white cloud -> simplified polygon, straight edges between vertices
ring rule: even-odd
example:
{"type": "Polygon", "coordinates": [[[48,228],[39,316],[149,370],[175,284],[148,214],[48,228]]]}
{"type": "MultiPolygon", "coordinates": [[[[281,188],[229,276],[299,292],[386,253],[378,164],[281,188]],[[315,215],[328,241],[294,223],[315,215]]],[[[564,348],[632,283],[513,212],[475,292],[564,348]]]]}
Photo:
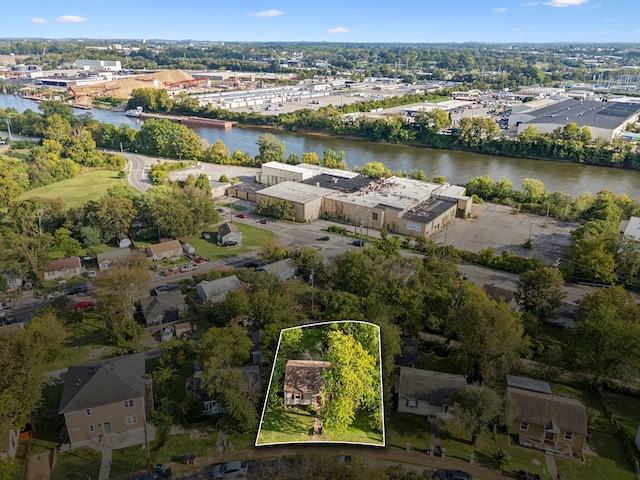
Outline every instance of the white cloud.
{"type": "Polygon", "coordinates": [[[503,7],[499,7],[497,8],[493,8],[492,11],[496,13],[503,13],[507,11],[507,8],[503,7]]]}
{"type": "Polygon", "coordinates": [[[550,6],[555,7],[563,7],[578,6],[588,2],[588,0],[552,0],[544,4],[550,6]]]}
{"type": "Polygon", "coordinates": [[[79,23],[86,22],[88,19],[84,17],[80,16],[68,15],[64,15],[66,16],[61,16],[56,18],[55,21],[61,23],[79,23]]]}
{"type": "Polygon", "coordinates": [[[346,28],[338,26],[338,27],[331,29],[327,30],[327,33],[332,34],[346,33],[350,32],[350,30],[346,28]]]}
{"type": "Polygon", "coordinates": [[[250,16],[261,18],[263,18],[274,17],[283,15],[283,12],[279,10],[275,9],[269,9],[271,10],[266,10],[254,13],[247,14],[250,16]]]}
{"type": "Polygon", "coordinates": [[[33,24],[45,24],[49,22],[46,19],[37,17],[34,17],[30,19],[29,22],[33,24]]]}
{"type": "Polygon", "coordinates": [[[534,7],[538,5],[538,2],[531,2],[527,3],[519,3],[520,7],[534,7]]]}

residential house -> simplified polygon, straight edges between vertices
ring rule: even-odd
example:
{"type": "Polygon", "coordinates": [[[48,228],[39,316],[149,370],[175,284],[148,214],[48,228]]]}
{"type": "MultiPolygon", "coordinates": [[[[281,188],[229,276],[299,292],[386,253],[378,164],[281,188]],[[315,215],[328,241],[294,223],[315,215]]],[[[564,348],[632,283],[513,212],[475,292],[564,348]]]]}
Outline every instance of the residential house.
{"type": "Polygon", "coordinates": [[[519,411],[515,418],[508,426],[508,432],[518,444],[543,450],[549,453],[572,455],[576,452],[581,452],[588,432],[585,406],[579,400],[569,397],[507,386],[507,396],[517,404],[519,411]]]}
{"type": "Polygon", "coordinates": [[[131,250],[128,248],[119,248],[106,252],[97,254],[96,258],[97,258],[98,267],[100,271],[104,271],[116,268],[121,264],[125,263],[131,255],[131,250]]]}
{"type": "Polygon", "coordinates": [[[282,260],[262,266],[257,268],[256,271],[261,272],[259,271],[269,272],[275,274],[279,281],[284,281],[295,277],[298,273],[298,269],[294,261],[290,257],[282,260]]]}
{"type": "Polygon", "coordinates": [[[83,269],[80,258],[76,256],[63,259],[55,260],[46,265],[44,269],[44,280],[67,279],[75,275],[80,275],[83,273],[83,269]]]}
{"type": "Polygon", "coordinates": [[[5,278],[8,287],[8,291],[13,291],[19,289],[23,286],[24,282],[23,279],[11,274],[5,272],[0,274],[5,278]]]}
{"type": "Polygon", "coordinates": [[[141,312],[147,326],[161,325],[165,323],[178,321],[179,314],[184,312],[187,308],[184,298],[180,290],[160,291],[155,295],[141,299],[140,302],[141,312]]]}
{"type": "Polygon", "coordinates": [[[411,413],[424,416],[429,416],[441,419],[451,418],[453,399],[454,394],[465,387],[467,384],[465,376],[407,367],[400,367],[398,390],[398,412],[411,413]]]}
{"type": "Polygon", "coordinates": [[[195,287],[199,298],[202,302],[206,301],[210,301],[215,303],[224,301],[228,293],[233,290],[241,290],[242,285],[238,278],[234,275],[223,277],[219,279],[211,281],[202,281],[195,287]]]}
{"type": "MultiPolygon", "coordinates": [[[[207,393],[203,379],[203,371],[197,370],[193,375],[187,379],[185,389],[193,396],[202,402],[203,410],[205,416],[211,416],[223,412],[223,407],[216,399],[207,393]]],[[[260,381],[259,368],[256,366],[242,367],[236,369],[242,373],[245,382],[243,386],[243,394],[255,404],[256,404],[260,396],[260,381]]]]}
{"type": "Polygon", "coordinates": [[[330,366],[330,362],[322,361],[300,360],[289,360],[286,365],[285,369],[284,388],[284,403],[286,406],[295,405],[320,405],[322,388],[324,383],[323,372],[330,366]]]}
{"type": "Polygon", "coordinates": [[[183,251],[181,243],[177,240],[170,240],[172,241],[163,242],[148,246],[146,250],[147,252],[147,256],[150,257],[151,261],[160,261],[166,259],[173,259],[182,257],[183,251]]]}
{"type": "Polygon", "coordinates": [[[220,245],[241,244],[243,237],[242,233],[236,225],[232,223],[224,223],[218,228],[217,243],[220,245]]]}
{"type": "Polygon", "coordinates": [[[60,403],[59,413],[64,415],[69,445],[73,448],[97,441],[114,445],[124,442],[130,445],[145,442],[145,423],[150,415],[153,405],[150,377],[145,378],[145,358],[143,353],[112,358],[88,364],[69,367],[60,403]]]}

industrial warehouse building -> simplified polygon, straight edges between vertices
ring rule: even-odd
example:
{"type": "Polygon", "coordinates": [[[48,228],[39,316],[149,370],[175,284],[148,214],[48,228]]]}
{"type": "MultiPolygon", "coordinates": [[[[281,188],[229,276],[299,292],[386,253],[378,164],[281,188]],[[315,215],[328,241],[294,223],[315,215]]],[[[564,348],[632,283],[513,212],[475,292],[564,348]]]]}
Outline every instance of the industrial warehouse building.
{"type": "Polygon", "coordinates": [[[579,128],[588,127],[594,139],[596,138],[608,141],[623,132],[626,125],[636,121],[640,112],[640,103],[617,101],[602,102],[594,100],[569,99],[542,107],[512,113],[509,118],[509,125],[517,128],[518,133],[522,133],[531,125],[535,126],[539,133],[545,132],[549,133],[570,123],[575,123],[579,128]]]}
{"type": "Polygon", "coordinates": [[[346,222],[363,228],[386,229],[391,232],[411,236],[422,235],[429,236],[441,229],[454,217],[465,217],[470,214],[472,202],[470,197],[466,196],[464,187],[447,184],[435,184],[396,176],[386,179],[379,179],[364,177],[354,172],[326,168],[314,165],[290,165],[277,162],[264,163],[260,173],[256,174],[256,180],[269,186],[264,188],[258,184],[238,184],[229,189],[230,195],[258,203],[265,198],[281,201],[290,201],[294,208],[295,220],[302,223],[309,222],[322,217],[346,222]]]}

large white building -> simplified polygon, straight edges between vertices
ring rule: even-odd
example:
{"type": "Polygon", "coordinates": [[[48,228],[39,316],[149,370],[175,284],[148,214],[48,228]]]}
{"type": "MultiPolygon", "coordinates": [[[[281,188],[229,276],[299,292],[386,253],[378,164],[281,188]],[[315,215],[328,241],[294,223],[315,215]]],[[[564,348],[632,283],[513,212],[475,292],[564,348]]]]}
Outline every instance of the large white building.
{"type": "Polygon", "coordinates": [[[568,99],[544,107],[518,113],[510,119],[510,125],[517,128],[518,133],[522,133],[530,126],[535,126],[539,133],[551,133],[559,127],[563,127],[570,123],[575,123],[579,128],[588,127],[593,137],[605,140],[610,140],[624,131],[624,127],[628,124],[636,121],[640,112],[640,104],[626,101],[614,101],[604,102],[593,100],[568,99]]]}
{"type": "Polygon", "coordinates": [[[109,71],[115,72],[122,70],[121,61],[101,60],[75,60],[74,67],[80,70],[109,71]]]}

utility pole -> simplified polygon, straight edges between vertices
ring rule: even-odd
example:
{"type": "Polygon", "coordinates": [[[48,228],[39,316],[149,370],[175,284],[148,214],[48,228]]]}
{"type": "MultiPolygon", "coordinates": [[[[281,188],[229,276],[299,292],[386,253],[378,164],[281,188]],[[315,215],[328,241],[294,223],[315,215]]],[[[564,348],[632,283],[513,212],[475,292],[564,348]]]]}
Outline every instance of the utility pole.
{"type": "Polygon", "coordinates": [[[312,312],[312,316],[314,320],[315,318],[315,311],[314,290],[314,280],[315,270],[311,268],[310,275],[311,292],[312,312]]]}

